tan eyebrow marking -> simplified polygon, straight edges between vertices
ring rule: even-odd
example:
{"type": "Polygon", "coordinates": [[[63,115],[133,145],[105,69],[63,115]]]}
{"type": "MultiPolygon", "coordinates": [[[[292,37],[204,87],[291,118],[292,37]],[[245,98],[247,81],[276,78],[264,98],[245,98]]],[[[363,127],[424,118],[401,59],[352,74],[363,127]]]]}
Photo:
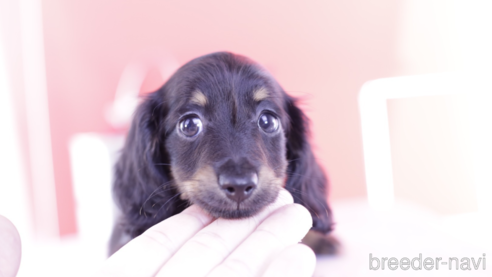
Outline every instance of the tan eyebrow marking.
{"type": "Polygon", "coordinates": [[[269,92],[263,87],[257,90],[253,93],[253,99],[258,102],[262,100],[263,100],[269,96],[269,92]]]}
{"type": "Polygon", "coordinates": [[[192,93],[191,102],[201,106],[205,106],[207,103],[208,102],[206,96],[199,90],[197,90],[192,93]]]}

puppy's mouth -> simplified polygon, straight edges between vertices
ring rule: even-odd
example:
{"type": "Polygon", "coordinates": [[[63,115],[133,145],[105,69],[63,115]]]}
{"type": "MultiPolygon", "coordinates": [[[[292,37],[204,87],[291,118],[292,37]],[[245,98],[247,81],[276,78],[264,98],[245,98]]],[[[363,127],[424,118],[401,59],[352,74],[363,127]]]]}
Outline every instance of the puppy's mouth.
{"type": "Polygon", "coordinates": [[[226,204],[225,206],[219,205],[214,205],[207,202],[202,199],[197,197],[192,202],[198,205],[215,217],[219,217],[233,219],[249,217],[253,216],[263,209],[266,205],[271,202],[266,202],[261,205],[252,206],[244,203],[237,203],[235,209],[226,204]]]}
{"type": "Polygon", "coordinates": [[[254,186],[243,180],[244,179],[248,180],[248,176],[242,179],[224,182],[221,178],[217,178],[215,172],[210,168],[206,168],[199,171],[193,177],[186,181],[177,182],[177,186],[181,194],[181,198],[188,200],[192,204],[196,204],[211,214],[212,216],[233,219],[250,217],[258,213],[266,206],[274,202],[283,184],[283,178],[275,177],[273,173],[270,169],[264,167],[258,172],[257,181],[254,186]]]}

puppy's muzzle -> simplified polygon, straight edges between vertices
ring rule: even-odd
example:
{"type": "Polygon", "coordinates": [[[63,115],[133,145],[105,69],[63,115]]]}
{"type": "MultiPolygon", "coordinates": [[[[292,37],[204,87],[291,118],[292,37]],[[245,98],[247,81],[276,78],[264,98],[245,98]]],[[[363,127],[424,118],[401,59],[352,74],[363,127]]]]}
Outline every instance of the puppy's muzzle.
{"type": "Polygon", "coordinates": [[[229,199],[233,200],[239,204],[251,196],[257,187],[258,183],[258,176],[253,166],[248,162],[245,159],[238,163],[236,163],[230,160],[218,169],[218,179],[219,185],[221,189],[229,199]]]}

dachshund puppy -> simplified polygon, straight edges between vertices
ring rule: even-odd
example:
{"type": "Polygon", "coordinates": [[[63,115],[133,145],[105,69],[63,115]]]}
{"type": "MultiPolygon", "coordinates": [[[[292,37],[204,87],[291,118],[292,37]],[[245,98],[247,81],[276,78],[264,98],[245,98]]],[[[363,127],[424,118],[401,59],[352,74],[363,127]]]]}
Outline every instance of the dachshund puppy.
{"type": "Polygon", "coordinates": [[[332,230],[332,215],[326,199],[327,179],[316,161],[307,138],[308,130],[307,118],[297,106],[295,102],[263,68],[245,57],[226,52],[219,52],[197,58],[182,66],[159,90],[148,95],[138,108],[116,168],[113,190],[114,196],[121,213],[110,243],[110,253],[114,252],[130,239],[136,237],[155,224],[182,211],[191,204],[198,205],[215,217],[240,218],[252,216],[274,201],[283,186],[291,193],[295,202],[303,205],[312,213],[313,230],[325,235],[332,230]]]}

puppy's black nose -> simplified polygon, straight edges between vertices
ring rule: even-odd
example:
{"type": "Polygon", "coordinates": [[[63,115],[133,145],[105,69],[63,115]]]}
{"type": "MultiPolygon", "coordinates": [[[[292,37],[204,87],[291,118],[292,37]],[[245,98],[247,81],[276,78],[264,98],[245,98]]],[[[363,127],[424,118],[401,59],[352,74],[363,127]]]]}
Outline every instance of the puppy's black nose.
{"type": "Polygon", "coordinates": [[[256,173],[252,173],[245,176],[235,176],[224,174],[219,175],[219,184],[221,188],[230,199],[240,203],[245,200],[250,196],[251,196],[253,192],[257,187],[258,177],[256,173]]]}

